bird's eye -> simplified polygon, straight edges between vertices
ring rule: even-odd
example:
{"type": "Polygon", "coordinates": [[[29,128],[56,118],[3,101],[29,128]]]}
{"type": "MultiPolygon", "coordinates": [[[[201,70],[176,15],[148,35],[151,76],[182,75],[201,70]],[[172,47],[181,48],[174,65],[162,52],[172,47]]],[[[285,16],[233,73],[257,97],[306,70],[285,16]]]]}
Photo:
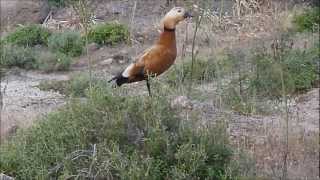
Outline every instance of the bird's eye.
{"type": "Polygon", "coordinates": [[[178,13],[181,13],[181,10],[178,10],[178,13]]]}

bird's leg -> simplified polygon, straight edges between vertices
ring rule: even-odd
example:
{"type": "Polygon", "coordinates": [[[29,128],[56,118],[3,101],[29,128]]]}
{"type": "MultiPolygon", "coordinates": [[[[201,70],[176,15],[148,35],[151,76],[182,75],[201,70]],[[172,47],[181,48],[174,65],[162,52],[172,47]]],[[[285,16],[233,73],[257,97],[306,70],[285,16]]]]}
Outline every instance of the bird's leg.
{"type": "Polygon", "coordinates": [[[146,83],[148,90],[150,98],[152,96],[151,93],[150,84],[149,79],[146,79],[146,83]]]}

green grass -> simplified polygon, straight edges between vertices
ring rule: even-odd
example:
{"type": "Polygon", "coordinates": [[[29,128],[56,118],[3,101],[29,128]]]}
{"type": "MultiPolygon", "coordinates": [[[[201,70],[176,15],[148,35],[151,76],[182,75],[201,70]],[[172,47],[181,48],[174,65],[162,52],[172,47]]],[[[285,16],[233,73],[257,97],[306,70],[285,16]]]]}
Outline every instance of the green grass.
{"type": "Polygon", "coordinates": [[[89,41],[94,42],[100,45],[115,45],[119,43],[127,41],[129,34],[128,28],[124,25],[115,23],[107,23],[103,24],[100,24],[93,27],[91,29],[88,34],[88,37],[89,41]]]}
{"type": "Polygon", "coordinates": [[[226,130],[226,126],[220,123],[216,126],[210,125],[206,127],[197,128],[195,124],[180,119],[177,113],[173,110],[165,97],[154,96],[153,98],[147,97],[122,97],[115,94],[110,94],[111,89],[95,87],[85,102],[72,101],[60,110],[49,115],[26,130],[20,130],[17,135],[3,144],[0,149],[1,157],[0,168],[4,173],[20,179],[27,177],[35,179],[48,179],[49,177],[63,179],[77,175],[81,178],[97,176],[102,178],[123,179],[206,179],[219,179],[227,174],[225,170],[229,165],[232,155],[232,151],[228,144],[226,130]],[[96,150],[93,154],[94,146],[96,150]]]}

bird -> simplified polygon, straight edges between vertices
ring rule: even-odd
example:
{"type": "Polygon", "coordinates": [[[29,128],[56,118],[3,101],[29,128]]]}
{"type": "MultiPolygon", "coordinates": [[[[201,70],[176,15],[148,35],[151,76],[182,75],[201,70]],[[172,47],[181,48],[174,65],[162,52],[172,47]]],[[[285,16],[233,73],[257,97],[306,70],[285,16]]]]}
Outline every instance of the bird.
{"type": "Polygon", "coordinates": [[[150,87],[149,78],[158,76],[170,68],[170,67],[174,62],[176,58],[177,54],[176,39],[176,35],[175,30],[178,23],[188,18],[192,17],[191,13],[187,11],[182,7],[175,7],[168,11],[161,21],[162,30],[158,39],[152,46],[144,51],[136,60],[115,76],[107,82],[110,82],[114,81],[119,88],[121,85],[145,80],[148,91],[150,97],[151,95],[151,91],[150,87]]]}

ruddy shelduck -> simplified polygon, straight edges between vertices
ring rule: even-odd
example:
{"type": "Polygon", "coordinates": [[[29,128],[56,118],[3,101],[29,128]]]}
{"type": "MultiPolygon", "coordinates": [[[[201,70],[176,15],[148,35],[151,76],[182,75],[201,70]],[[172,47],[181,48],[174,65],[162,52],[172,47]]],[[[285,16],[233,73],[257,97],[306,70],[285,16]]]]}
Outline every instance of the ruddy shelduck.
{"type": "Polygon", "coordinates": [[[191,14],[181,7],[175,7],[166,14],[162,20],[162,31],[159,38],[153,46],[148,49],[144,51],[142,55],[138,57],[136,61],[130,65],[120,73],[109,81],[110,82],[115,80],[117,86],[121,86],[122,84],[135,82],[139,81],[146,80],[146,82],[149,94],[151,97],[151,92],[150,88],[149,79],[151,77],[157,76],[169,69],[176,59],[177,53],[175,30],[177,24],[187,18],[192,17],[191,14]]]}

